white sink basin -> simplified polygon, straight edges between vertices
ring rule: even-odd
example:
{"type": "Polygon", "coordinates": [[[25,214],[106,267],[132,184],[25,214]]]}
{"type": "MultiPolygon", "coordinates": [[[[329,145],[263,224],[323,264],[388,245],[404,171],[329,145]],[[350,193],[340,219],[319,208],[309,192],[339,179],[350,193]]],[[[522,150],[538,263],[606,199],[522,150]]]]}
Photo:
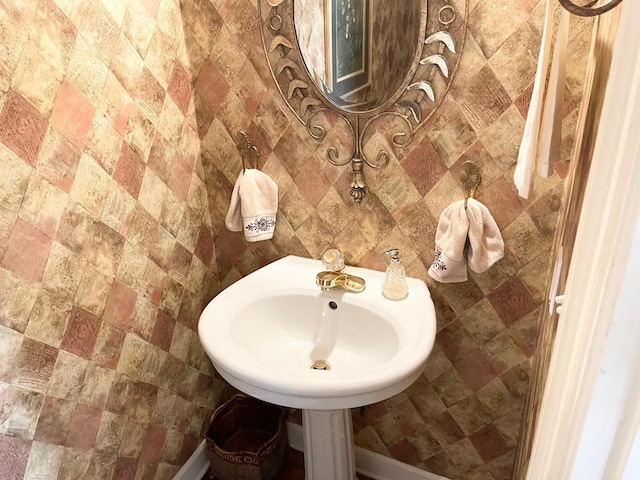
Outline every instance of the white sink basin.
{"type": "Polygon", "coordinates": [[[316,410],[345,409],[374,403],[390,397],[405,389],[418,378],[432,349],[436,331],[435,312],[429,292],[423,281],[408,278],[409,296],[402,301],[392,301],[382,297],[381,288],[385,273],[348,266],[345,271],[366,279],[366,289],[359,294],[337,290],[322,291],[315,283],[316,274],[322,270],[321,261],[289,256],[266,266],[240,280],[223,291],[210,302],[200,317],[199,332],[201,343],[220,375],[238,389],[254,397],[283,406],[316,410]],[[329,370],[314,370],[311,365],[318,360],[326,361],[329,370]]]}

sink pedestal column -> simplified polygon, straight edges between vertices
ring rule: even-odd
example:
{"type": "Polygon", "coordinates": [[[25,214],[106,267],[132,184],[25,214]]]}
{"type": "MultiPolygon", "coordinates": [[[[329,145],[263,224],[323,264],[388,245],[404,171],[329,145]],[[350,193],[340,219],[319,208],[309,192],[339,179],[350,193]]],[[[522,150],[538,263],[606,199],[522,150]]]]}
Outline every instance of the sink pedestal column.
{"type": "Polygon", "coordinates": [[[303,409],[303,430],[304,446],[305,480],[356,480],[352,421],[350,409],[328,410],[309,410],[303,409]]]}

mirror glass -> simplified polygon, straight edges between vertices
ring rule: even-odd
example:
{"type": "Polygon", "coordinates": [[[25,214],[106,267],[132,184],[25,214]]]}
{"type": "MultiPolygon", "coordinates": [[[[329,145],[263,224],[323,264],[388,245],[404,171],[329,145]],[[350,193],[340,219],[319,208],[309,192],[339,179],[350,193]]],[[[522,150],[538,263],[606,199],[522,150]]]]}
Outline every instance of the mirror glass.
{"type": "Polygon", "coordinates": [[[384,105],[400,88],[404,88],[406,78],[412,66],[416,50],[420,44],[421,0],[295,0],[293,7],[296,38],[308,73],[317,87],[333,105],[350,112],[367,112],[384,105]]]}

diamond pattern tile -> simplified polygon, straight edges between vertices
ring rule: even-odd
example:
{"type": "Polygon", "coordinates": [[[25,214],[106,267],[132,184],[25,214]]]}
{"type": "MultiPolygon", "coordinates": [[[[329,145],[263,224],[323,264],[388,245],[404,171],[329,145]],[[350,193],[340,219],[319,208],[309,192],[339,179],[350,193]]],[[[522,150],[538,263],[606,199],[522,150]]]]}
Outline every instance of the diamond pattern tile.
{"type": "MultiPolygon", "coordinates": [[[[0,5],[0,198],[0,290],[9,294],[0,301],[0,470],[9,480],[29,478],[171,479],[197,446],[212,414],[227,390],[201,349],[196,331],[198,315],[211,297],[241,277],[282,256],[292,254],[316,258],[329,246],[343,249],[349,263],[383,270],[382,250],[396,246],[402,248],[408,272],[428,282],[436,306],[439,334],[425,373],[406,392],[353,414],[357,444],[451,479],[507,480],[513,462],[537,330],[537,320],[567,162],[558,166],[558,175],[535,185],[534,198],[524,202],[516,197],[511,175],[529,101],[540,32],[540,1],[470,2],[469,30],[456,81],[436,115],[407,148],[391,148],[383,130],[375,132],[367,149],[382,145],[392,153],[389,168],[365,172],[371,189],[362,205],[356,206],[348,195],[349,170],[326,162],[326,148],[336,146],[341,159],[350,153],[349,133],[334,115],[326,115],[327,136],[321,143],[313,139],[287,109],[274,86],[263,55],[255,2],[247,0],[176,2],[169,0],[99,0],[26,2],[11,0],[0,5]],[[491,209],[505,237],[507,256],[487,273],[471,275],[464,284],[442,285],[427,279],[438,217],[443,208],[464,195],[457,175],[464,160],[476,161],[484,178],[476,196],[491,209]],[[261,150],[258,165],[279,184],[278,226],[272,240],[251,244],[223,226],[231,191],[242,164],[232,138],[242,129],[261,150]]],[[[572,25],[564,130],[570,132],[576,120],[591,24],[583,20],[572,25]]],[[[300,456],[289,462],[294,466],[282,478],[300,478],[300,456]]],[[[565,134],[562,154],[568,158],[573,136],[565,134]]]]}

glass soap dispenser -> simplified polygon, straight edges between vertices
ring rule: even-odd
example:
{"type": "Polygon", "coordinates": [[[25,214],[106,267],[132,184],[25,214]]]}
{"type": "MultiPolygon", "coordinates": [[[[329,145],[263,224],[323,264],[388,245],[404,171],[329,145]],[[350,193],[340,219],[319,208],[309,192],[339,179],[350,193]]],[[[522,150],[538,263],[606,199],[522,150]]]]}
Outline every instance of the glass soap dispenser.
{"type": "Polygon", "coordinates": [[[407,297],[408,293],[408,286],[406,280],[406,273],[399,257],[399,249],[391,249],[384,252],[385,259],[388,259],[388,264],[385,279],[382,286],[382,292],[384,297],[391,300],[401,300],[407,297]]]}

